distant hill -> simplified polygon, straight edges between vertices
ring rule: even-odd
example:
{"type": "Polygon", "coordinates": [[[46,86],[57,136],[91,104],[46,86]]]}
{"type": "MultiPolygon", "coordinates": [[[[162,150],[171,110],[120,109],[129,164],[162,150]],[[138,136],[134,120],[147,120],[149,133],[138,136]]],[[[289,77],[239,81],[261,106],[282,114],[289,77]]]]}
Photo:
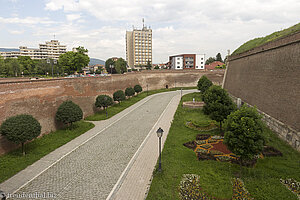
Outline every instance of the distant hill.
{"type": "Polygon", "coordinates": [[[90,62],[89,65],[94,65],[98,64],[105,65],[105,61],[101,60],[102,59],[90,58],[90,62]]]}
{"type": "Polygon", "coordinates": [[[0,52],[6,52],[15,51],[19,51],[19,49],[11,48],[0,48],[0,52]]]}
{"type": "Polygon", "coordinates": [[[280,38],[294,33],[300,30],[300,23],[286,29],[279,31],[273,33],[264,37],[256,38],[249,41],[240,46],[240,47],[233,52],[233,55],[242,53],[249,50],[262,45],[266,43],[280,38]]]}

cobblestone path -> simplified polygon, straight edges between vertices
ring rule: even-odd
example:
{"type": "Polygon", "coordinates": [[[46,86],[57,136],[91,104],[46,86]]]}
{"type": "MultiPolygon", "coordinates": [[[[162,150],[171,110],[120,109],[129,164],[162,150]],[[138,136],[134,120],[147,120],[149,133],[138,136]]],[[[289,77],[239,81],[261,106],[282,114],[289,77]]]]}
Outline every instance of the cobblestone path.
{"type": "Polygon", "coordinates": [[[150,97],[150,99],[107,128],[100,127],[96,126],[94,129],[98,129],[99,134],[70,153],[16,192],[16,194],[40,194],[49,195],[53,195],[58,199],[106,199],[115,184],[123,171],[159,117],[173,97],[179,93],[175,92],[163,93],[150,97]]]}

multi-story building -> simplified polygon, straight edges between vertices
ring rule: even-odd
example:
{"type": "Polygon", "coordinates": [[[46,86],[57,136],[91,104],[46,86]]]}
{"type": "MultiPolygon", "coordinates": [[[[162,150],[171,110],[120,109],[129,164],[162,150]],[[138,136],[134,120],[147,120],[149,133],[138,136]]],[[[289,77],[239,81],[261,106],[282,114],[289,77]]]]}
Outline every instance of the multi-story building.
{"type": "Polygon", "coordinates": [[[177,55],[171,56],[169,57],[169,61],[171,69],[177,69],[175,70],[184,69],[204,69],[205,67],[205,55],[203,54],[179,54],[181,55],[177,55]]]}
{"type": "Polygon", "coordinates": [[[141,30],[133,28],[133,31],[126,31],[126,58],[129,68],[138,68],[138,69],[148,64],[148,60],[152,66],[152,29],[151,29],[144,26],[141,30]]]}
{"type": "Polygon", "coordinates": [[[3,52],[0,52],[0,55],[5,58],[16,58],[20,56],[28,56],[32,58],[30,59],[45,59],[49,58],[51,59],[58,60],[59,56],[64,53],[66,53],[66,45],[62,45],[57,41],[59,40],[52,40],[49,42],[45,41],[47,42],[44,44],[39,44],[39,48],[28,48],[25,46],[21,46],[19,47],[19,51],[3,52]]]}

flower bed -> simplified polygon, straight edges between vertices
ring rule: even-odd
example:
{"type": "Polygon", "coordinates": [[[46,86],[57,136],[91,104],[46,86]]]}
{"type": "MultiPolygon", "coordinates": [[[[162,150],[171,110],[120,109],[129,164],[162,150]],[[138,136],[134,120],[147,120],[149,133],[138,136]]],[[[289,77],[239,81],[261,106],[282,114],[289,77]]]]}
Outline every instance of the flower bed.
{"type": "Polygon", "coordinates": [[[300,182],[295,181],[297,180],[291,179],[280,179],[280,182],[284,185],[291,191],[295,194],[297,195],[298,199],[300,199],[300,182]]]}
{"type": "Polygon", "coordinates": [[[266,157],[273,156],[282,156],[282,153],[278,150],[273,147],[267,146],[265,146],[263,151],[262,154],[257,155],[254,159],[250,160],[245,160],[244,159],[242,163],[240,163],[239,156],[236,155],[231,152],[223,142],[223,136],[217,136],[219,135],[211,136],[207,134],[198,134],[195,141],[186,143],[183,145],[189,148],[192,148],[196,154],[198,160],[215,160],[225,162],[229,162],[237,164],[242,164],[244,166],[251,167],[255,166],[256,163],[258,158],[263,158],[265,155],[266,157]]]}
{"type": "MultiPolygon", "coordinates": [[[[205,193],[201,187],[200,180],[200,176],[195,174],[184,174],[179,186],[179,195],[181,200],[217,200],[218,198],[213,197],[209,194],[205,193]]],[[[238,178],[235,178],[232,180],[233,192],[232,200],[253,200],[253,199],[250,194],[246,189],[242,180],[238,178]]]]}
{"type": "Polygon", "coordinates": [[[283,156],[283,154],[278,150],[273,147],[269,146],[265,146],[262,152],[263,156],[269,157],[278,156],[283,156]]]}
{"type": "Polygon", "coordinates": [[[233,186],[233,195],[232,199],[235,200],[250,200],[254,199],[250,196],[250,194],[246,189],[244,186],[244,184],[242,180],[238,178],[234,178],[232,182],[233,186]]]}

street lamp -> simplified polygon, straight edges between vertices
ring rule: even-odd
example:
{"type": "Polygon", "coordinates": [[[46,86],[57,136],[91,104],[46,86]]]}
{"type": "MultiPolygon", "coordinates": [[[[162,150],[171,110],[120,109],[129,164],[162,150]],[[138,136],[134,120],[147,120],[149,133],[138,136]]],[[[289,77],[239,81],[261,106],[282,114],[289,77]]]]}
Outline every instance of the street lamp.
{"type": "Polygon", "coordinates": [[[48,57],[47,59],[47,63],[50,64],[51,62],[52,70],[52,79],[53,77],[53,61],[52,63],[48,57]]]}
{"type": "Polygon", "coordinates": [[[147,97],[148,95],[148,83],[147,85],[147,97]]]}
{"type": "Polygon", "coordinates": [[[112,75],[112,71],[113,65],[110,65],[111,73],[112,75]]]}
{"type": "Polygon", "coordinates": [[[163,132],[164,132],[162,128],[160,126],[159,128],[156,132],[159,139],[159,166],[158,171],[161,172],[161,137],[163,136],[163,132]]]}

